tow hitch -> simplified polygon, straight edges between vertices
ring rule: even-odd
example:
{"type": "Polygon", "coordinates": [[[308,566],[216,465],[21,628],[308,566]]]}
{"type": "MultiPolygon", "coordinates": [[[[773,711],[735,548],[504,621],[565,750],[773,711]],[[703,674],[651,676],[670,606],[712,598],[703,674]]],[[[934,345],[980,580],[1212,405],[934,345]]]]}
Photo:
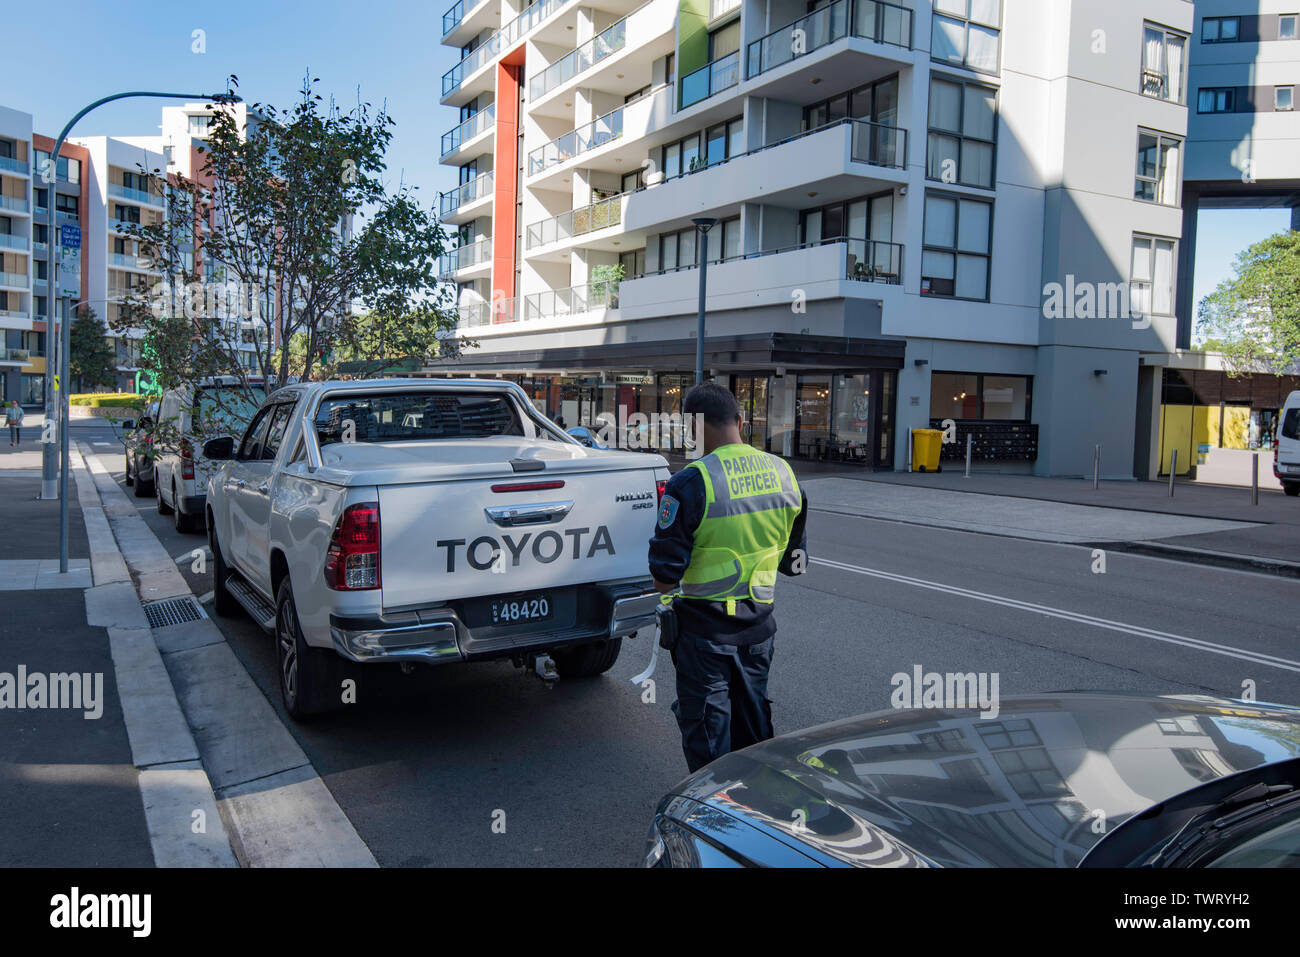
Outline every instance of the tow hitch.
{"type": "Polygon", "coordinates": [[[532,665],[534,673],[541,679],[548,684],[558,681],[560,676],[553,660],[549,654],[541,653],[531,656],[532,665]]]}

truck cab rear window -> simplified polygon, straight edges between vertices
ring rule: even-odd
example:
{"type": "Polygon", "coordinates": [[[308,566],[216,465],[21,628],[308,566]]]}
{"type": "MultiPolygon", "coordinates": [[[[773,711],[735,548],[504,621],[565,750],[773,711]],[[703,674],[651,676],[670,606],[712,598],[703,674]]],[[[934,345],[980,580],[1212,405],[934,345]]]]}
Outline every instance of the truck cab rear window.
{"type": "Polygon", "coordinates": [[[341,442],[390,442],[435,439],[456,439],[498,436],[522,436],[524,431],[514,404],[505,396],[440,392],[436,393],[406,393],[328,396],[323,399],[314,421],[321,446],[341,442]]]}

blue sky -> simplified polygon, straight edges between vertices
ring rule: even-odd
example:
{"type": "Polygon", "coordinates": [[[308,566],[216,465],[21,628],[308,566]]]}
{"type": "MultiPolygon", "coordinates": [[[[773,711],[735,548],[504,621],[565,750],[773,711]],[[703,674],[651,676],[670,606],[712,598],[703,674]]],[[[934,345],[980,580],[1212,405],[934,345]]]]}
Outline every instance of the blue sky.
{"type": "MultiPolygon", "coordinates": [[[[459,57],[440,44],[442,14],[455,0],[400,3],[350,0],[231,0],[200,11],[172,4],[137,13],[135,5],[65,0],[52,20],[49,7],[35,0],[18,0],[5,13],[6,34],[25,40],[8,45],[0,103],[34,114],[37,131],[52,136],[77,109],[105,94],[133,89],[203,92],[223,90],[226,75],[236,73],[245,99],[290,107],[306,71],[321,79],[318,91],[348,106],[360,96],[375,105],[385,102],[397,124],[388,159],[392,186],[402,179],[418,187],[423,204],[435,204],[437,192],[455,186],[454,172],[437,164],[440,135],[455,125],[455,111],[438,105],[442,75],[459,57]],[[193,30],[205,30],[206,53],[193,53],[193,30]]],[[[1252,242],[1289,227],[1288,210],[1203,212],[1199,227],[1195,292],[1197,302],[1229,274],[1234,256],[1252,242]]],[[[111,104],[82,119],[72,135],[156,135],[163,101],[140,99],[111,104]]]]}

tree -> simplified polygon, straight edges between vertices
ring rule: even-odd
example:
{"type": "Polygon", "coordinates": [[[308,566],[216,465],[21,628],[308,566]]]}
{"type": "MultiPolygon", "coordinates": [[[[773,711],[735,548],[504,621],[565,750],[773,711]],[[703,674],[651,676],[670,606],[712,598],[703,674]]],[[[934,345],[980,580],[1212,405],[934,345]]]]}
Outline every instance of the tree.
{"type": "Polygon", "coordinates": [[[435,276],[445,238],[432,209],[420,205],[411,186],[387,186],[385,156],[395,123],[385,110],[361,101],[346,111],[314,92],[318,79],[305,78],[298,103],[286,112],[268,104],[251,103],[243,123],[234,94],[215,99],[202,151],[202,167],[193,181],[170,178],[163,221],[130,228],[145,254],[163,267],[167,281],[145,292],[134,292],[120,322],[141,327],[169,366],[160,373],[162,389],[216,375],[234,375],[247,386],[255,378],[273,384],[312,376],[339,345],[357,340],[362,316],[381,315],[388,332],[379,345],[413,339],[450,338],[456,319],[435,276]]]}
{"type": "Polygon", "coordinates": [[[1208,340],[1212,340],[1225,357],[1225,364],[1233,375],[1256,371],[1287,372],[1300,361],[1300,231],[1289,231],[1272,236],[1253,244],[1237,256],[1231,278],[1224,280],[1199,304],[1197,334],[1208,340]]]}
{"type": "Polygon", "coordinates": [[[104,323],[87,304],[78,308],[76,317],[69,330],[69,373],[78,384],[78,391],[88,391],[100,386],[114,386],[117,372],[115,351],[107,344],[108,330],[104,323]]]}

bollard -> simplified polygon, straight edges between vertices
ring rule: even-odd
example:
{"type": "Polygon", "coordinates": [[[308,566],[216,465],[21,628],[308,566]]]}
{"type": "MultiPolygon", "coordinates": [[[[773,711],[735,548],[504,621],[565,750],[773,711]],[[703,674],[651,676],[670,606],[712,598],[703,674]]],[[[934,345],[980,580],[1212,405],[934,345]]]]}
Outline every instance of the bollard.
{"type": "Polygon", "coordinates": [[[912,434],[909,428],[907,432],[906,461],[906,469],[909,473],[913,471],[912,464],[913,457],[912,454],[912,434]]]}
{"type": "Polygon", "coordinates": [[[966,437],[965,478],[969,478],[970,475],[972,444],[972,436],[969,432],[966,437]]]}
{"type": "Polygon", "coordinates": [[[1258,506],[1259,502],[1259,470],[1258,466],[1259,460],[1259,454],[1257,450],[1252,453],[1252,501],[1254,506],[1258,506]]]}
{"type": "Polygon", "coordinates": [[[1176,448],[1172,450],[1171,464],[1170,468],[1168,493],[1170,498],[1174,496],[1174,489],[1178,451],[1176,448]]]}
{"type": "Polygon", "coordinates": [[[1093,490],[1099,489],[1100,467],[1100,444],[1096,444],[1094,451],[1094,459],[1093,490]]]}

